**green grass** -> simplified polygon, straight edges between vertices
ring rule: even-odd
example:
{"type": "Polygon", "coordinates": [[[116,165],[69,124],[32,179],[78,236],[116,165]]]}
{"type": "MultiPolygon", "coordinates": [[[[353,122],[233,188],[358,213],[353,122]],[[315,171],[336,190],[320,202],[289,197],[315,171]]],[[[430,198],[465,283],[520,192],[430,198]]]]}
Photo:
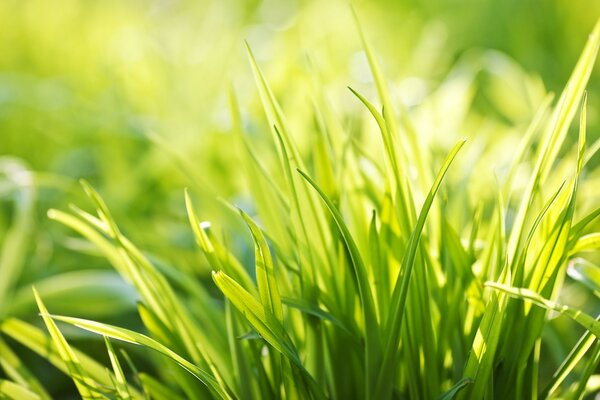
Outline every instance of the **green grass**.
{"type": "MultiPolygon", "coordinates": [[[[356,23],[375,87],[346,93],[355,115],[348,123],[339,119],[324,90],[315,89],[309,118],[299,128],[293,107],[281,105],[248,45],[248,57],[264,115],[251,116],[265,128],[258,137],[250,132],[234,89],[228,99],[232,124],[230,168],[245,178],[251,203],[221,201],[221,220],[203,221],[204,210],[196,207],[198,190],[180,191],[180,203],[189,220],[188,235],[193,236],[203,257],[190,265],[177,265],[176,248],[170,263],[136,245],[136,233],[122,228],[99,193],[85,181],[80,181],[88,200],[66,210],[50,209],[47,216],[84,239],[73,242],[91,255],[101,255],[127,284],[114,288],[102,283],[107,271],[90,269],[81,277],[96,294],[88,297],[83,284],[78,290],[55,293],[57,287],[66,287],[74,272],[22,284],[26,241],[32,230],[34,193],[18,179],[31,176],[23,165],[5,169],[17,188],[27,188],[18,196],[15,223],[4,235],[0,264],[0,365],[7,378],[0,380],[0,397],[27,399],[51,398],[34,363],[22,359],[35,353],[73,380],[73,388],[83,399],[145,399],[211,398],[234,399],[477,399],[582,398],[598,391],[600,352],[597,309],[570,304],[569,289],[580,291],[593,306],[600,292],[598,258],[598,171],[591,161],[599,144],[586,145],[587,97],[585,91],[600,46],[600,22],[595,26],[561,95],[552,103],[552,95],[539,90],[529,124],[512,130],[504,124],[492,124],[465,111],[461,127],[470,127],[473,133],[453,129],[451,119],[470,104],[468,90],[448,86],[475,78],[463,64],[449,75],[448,81],[424,101],[424,119],[441,119],[445,137],[435,136],[435,129],[422,136],[423,118],[399,105],[366,35],[356,23]],[[87,302],[97,315],[85,315],[87,307],[71,305],[78,317],[61,315],[45,300],[54,298],[73,303],[87,302]],[[47,333],[25,319],[28,302],[35,302],[47,333]],[[135,289],[136,322],[109,320],[131,310],[131,293],[127,288],[135,289]],[[82,337],[96,345],[93,355],[77,348],[82,337]],[[104,313],[98,311],[107,300],[116,306],[104,313]],[[502,134],[516,139],[501,147],[502,134]],[[34,298],[19,294],[33,286],[34,298]],[[565,329],[570,337],[561,341],[565,329]]],[[[184,158],[187,169],[195,166],[184,158]]]]}

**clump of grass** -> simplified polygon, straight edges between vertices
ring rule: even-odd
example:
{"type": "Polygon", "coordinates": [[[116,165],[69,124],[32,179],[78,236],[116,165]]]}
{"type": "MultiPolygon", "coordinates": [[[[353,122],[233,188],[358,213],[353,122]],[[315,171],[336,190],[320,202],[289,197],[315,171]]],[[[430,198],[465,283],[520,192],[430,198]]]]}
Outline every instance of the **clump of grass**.
{"type": "MultiPolygon", "coordinates": [[[[254,248],[254,266],[250,269],[211,225],[202,221],[189,193],[184,193],[187,212],[195,240],[214,271],[211,278],[221,294],[200,283],[196,274],[154,263],[124,235],[99,194],[84,181],[83,186],[94,207],[93,214],[73,206],[71,212],[49,210],[49,217],[73,229],[101,250],[120,275],[138,291],[138,311],[145,333],[90,320],[51,314],[36,291],[35,297],[49,335],[18,319],[5,319],[0,326],[2,333],[39,354],[72,378],[82,398],[193,398],[378,399],[401,398],[581,398],[595,388],[588,384],[600,361],[599,326],[596,317],[557,302],[570,260],[598,247],[598,233],[585,234],[600,208],[576,218],[577,197],[586,166],[586,87],[600,43],[600,26],[596,26],[566,87],[552,111],[549,100],[544,101],[516,151],[504,180],[488,183],[497,186],[495,198],[482,197],[479,204],[460,203],[462,227],[453,223],[453,195],[465,189],[478,172],[464,169],[464,177],[444,183],[468,142],[460,138],[440,163],[421,142],[406,113],[399,116],[374,53],[361,31],[361,35],[381,107],[354,89],[350,89],[377,126],[382,157],[377,156],[357,138],[343,134],[322,97],[316,100],[316,128],[309,156],[301,153],[285,116],[250,50],[249,56],[276,153],[276,166],[269,169],[244,133],[241,115],[234,92],[229,93],[234,132],[242,150],[241,168],[250,184],[256,216],[231,206],[246,226],[254,248]],[[550,311],[566,316],[586,329],[572,351],[561,360],[546,356],[550,311]],[[103,336],[109,357],[108,367],[80,352],[67,342],[56,322],[66,323],[103,336]],[[113,347],[113,340],[140,346],[157,371],[150,375],[124,351],[119,354],[113,347]],[[570,125],[579,111],[579,138],[575,149],[564,148],[570,125]],[[569,171],[566,181],[556,183],[550,175],[558,167],[569,171]],[[533,165],[523,186],[516,178],[525,162],[533,165]],[[554,371],[542,371],[542,360],[549,360],[554,371]]],[[[47,391],[1,340],[1,364],[11,381],[0,382],[0,388],[9,398],[49,398],[47,391]]],[[[572,265],[576,276],[598,292],[597,268],[588,261],[572,265]]]]}

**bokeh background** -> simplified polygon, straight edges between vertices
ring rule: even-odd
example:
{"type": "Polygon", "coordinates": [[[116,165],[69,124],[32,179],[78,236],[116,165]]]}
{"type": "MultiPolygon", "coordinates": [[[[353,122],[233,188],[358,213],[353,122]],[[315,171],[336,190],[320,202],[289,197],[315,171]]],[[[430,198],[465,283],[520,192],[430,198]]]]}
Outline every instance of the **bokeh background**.
{"type": "MultiPolygon", "coordinates": [[[[242,111],[244,130],[268,162],[271,145],[264,140],[267,127],[244,46],[247,41],[280,101],[301,148],[311,146],[308,138],[313,116],[315,86],[326,96],[344,130],[358,130],[365,112],[346,89],[349,84],[374,99],[374,88],[348,1],[138,0],[1,0],[0,5],[0,269],[20,271],[0,278],[0,317],[8,315],[34,320],[36,311],[31,300],[29,284],[43,281],[48,307],[65,314],[117,318],[122,325],[133,325],[134,295],[111,270],[107,262],[76,236],[45,216],[49,208],[65,208],[71,203],[89,206],[77,181],[84,177],[101,193],[126,233],[158,262],[168,262],[186,270],[200,267],[208,280],[208,267],[197,251],[186,218],[182,188],[191,189],[204,219],[215,220],[232,230],[240,227],[239,222],[217,199],[226,198],[251,209],[238,159],[237,143],[232,134],[228,92],[235,91],[242,111]]],[[[351,1],[377,54],[398,102],[409,112],[419,130],[441,149],[458,134],[492,136],[498,153],[508,155],[548,91],[560,93],[600,12],[600,2],[585,0],[514,0],[492,1],[466,0],[424,0],[416,1],[351,1]],[[434,93],[434,102],[425,102],[434,93]]],[[[588,115],[590,143],[598,137],[599,71],[590,78],[588,115]]],[[[481,160],[492,167],[497,160],[481,160]]]]}

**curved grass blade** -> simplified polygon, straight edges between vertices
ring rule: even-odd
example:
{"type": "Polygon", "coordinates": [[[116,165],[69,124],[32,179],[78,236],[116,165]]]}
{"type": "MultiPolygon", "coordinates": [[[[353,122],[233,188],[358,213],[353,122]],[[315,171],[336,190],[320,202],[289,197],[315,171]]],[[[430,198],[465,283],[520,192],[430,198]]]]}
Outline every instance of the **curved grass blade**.
{"type": "MultiPolygon", "coordinates": [[[[69,374],[69,368],[67,363],[65,363],[59,354],[56,343],[39,329],[22,321],[13,318],[9,318],[0,324],[0,330],[5,334],[45,359],[65,374],[69,374]]],[[[92,379],[100,385],[106,387],[110,387],[116,378],[102,365],[90,357],[76,349],[71,347],[72,351],[77,357],[80,362],[82,367],[92,379]]],[[[132,388],[131,393],[136,398],[142,398],[138,391],[132,388]]]]}
{"type": "Polygon", "coordinates": [[[458,392],[465,388],[467,386],[473,383],[473,379],[469,378],[462,378],[462,379],[452,386],[452,388],[443,394],[437,399],[440,400],[451,400],[456,396],[458,392]]]}
{"type": "Polygon", "coordinates": [[[73,351],[60,331],[52,319],[48,316],[48,312],[35,288],[32,289],[41,315],[48,330],[57,348],[59,355],[67,366],[69,375],[73,380],[79,392],[83,399],[95,399],[103,397],[91,388],[94,383],[82,366],[77,356],[73,351]]]}
{"type": "Polygon", "coordinates": [[[373,398],[386,398],[391,393],[395,371],[394,364],[400,341],[401,327],[405,309],[410,279],[416,256],[419,242],[428,214],[436,194],[452,162],[467,140],[463,139],[454,145],[443,164],[427,196],[420,213],[415,227],[411,235],[406,252],[402,260],[401,275],[397,279],[390,303],[390,313],[385,326],[385,341],[383,350],[384,358],[379,368],[377,382],[373,392],[373,398]]]}
{"type": "Polygon", "coordinates": [[[596,232],[581,237],[577,241],[571,251],[571,254],[582,252],[596,251],[596,250],[600,249],[600,232],[596,232]]]}
{"type": "Polygon", "coordinates": [[[265,238],[261,230],[249,216],[241,210],[239,210],[242,217],[251,231],[255,248],[255,258],[257,283],[260,297],[262,303],[275,317],[281,323],[283,323],[283,310],[275,273],[273,262],[269,248],[265,238]]]}
{"type": "Polygon", "coordinates": [[[213,269],[218,270],[223,269],[233,276],[237,280],[242,283],[245,288],[252,291],[254,288],[254,283],[246,270],[238,262],[232,262],[233,256],[228,254],[227,260],[222,260],[215,248],[215,244],[211,240],[207,233],[202,228],[202,224],[195,213],[189,191],[185,188],[185,202],[189,220],[191,226],[197,243],[202,250],[213,269]]]}
{"type": "Polygon", "coordinates": [[[557,156],[559,150],[566,136],[569,127],[575,115],[579,101],[584,94],[585,87],[589,79],[597,54],[600,43],[600,19],[593,30],[573,72],[560,98],[553,114],[551,124],[545,136],[532,174],[518,209],[510,236],[507,249],[509,262],[514,258],[518,249],[518,245],[523,234],[526,217],[534,198],[537,189],[546,178],[557,156]]]}
{"type": "Polygon", "coordinates": [[[379,332],[379,325],[375,309],[373,297],[366,268],[356,244],[340,212],[331,201],[308,175],[299,169],[298,171],[304,178],[318,193],[326,205],[334,219],[342,237],[345,246],[351,259],[351,265],[356,282],[358,287],[363,319],[365,326],[366,358],[365,363],[367,378],[367,387],[371,386],[375,377],[376,368],[379,363],[381,358],[381,354],[379,332]]]}
{"type": "Polygon", "coordinates": [[[582,374],[577,382],[575,390],[571,398],[574,400],[583,400],[584,396],[586,395],[587,383],[592,375],[597,369],[597,368],[600,363],[600,342],[596,341],[594,348],[582,374]]]}
{"type": "Polygon", "coordinates": [[[484,285],[497,290],[519,299],[529,301],[538,306],[567,316],[575,321],[594,334],[598,338],[600,338],[600,321],[581,311],[568,306],[559,304],[544,298],[534,291],[524,288],[517,288],[502,284],[488,281],[484,285]]]}
{"type": "Polygon", "coordinates": [[[104,338],[108,353],[111,365],[112,366],[115,378],[115,385],[114,385],[120,400],[125,400],[131,398],[131,394],[125,377],[117,356],[113,348],[109,338],[105,336],[104,338]]]}
{"type": "Polygon", "coordinates": [[[248,320],[248,321],[256,330],[268,343],[298,366],[302,366],[296,349],[286,333],[280,321],[255,298],[235,281],[223,272],[213,272],[213,280],[226,297],[248,320]]]}
{"type": "Polygon", "coordinates": [[[343,322],[336,318],[335,316],[328,312],[315,305],[314,305],[303,299],[296,298],[282,297],[282,303],[289,307],[294,308],[302,312],[316,317],[329,322],[333,325],[339,328],[348,334],[355,337],[355,335],[349,328],[345,326],[343,322]]]}
{"type": "Polygon", "coordinates": [[[591,331],[586,331],[553,375],[552,378],[541,393],[539,397],[545,399],[550,398],[570,373],[580,362],[586,354],[591,346],[598,340],[591,331]]]}
{"type": "Polygon", "coordinates": [[[118,340],[142,346],[160,353],[174,361],[203,383],[216,394],[219,398],[226,399],[231,399],[230,394],[224,391],[211,374],[203,370],[182,357],[167,347],[151,338],[134,331],[110,325],[84,319],[45,314],[44,317],[48,319],[64,322],[88,331],[109,337],[118,340]]]}
{"type": "Polygon", "coordinates": [[[235,308],[246,317],[248,321],[264,339],[268,343],[276,350],[285,356],[302,374],[303,379],[310,387],[312,393],[316,398],[325,399],[325,395],[314,379],[304,367],[299,357],[295,347],[279,320],[255,298],[235,281],[224,273],[220,271],[218,272],[213,272],[213,279],[215,283],[235,308]]]}

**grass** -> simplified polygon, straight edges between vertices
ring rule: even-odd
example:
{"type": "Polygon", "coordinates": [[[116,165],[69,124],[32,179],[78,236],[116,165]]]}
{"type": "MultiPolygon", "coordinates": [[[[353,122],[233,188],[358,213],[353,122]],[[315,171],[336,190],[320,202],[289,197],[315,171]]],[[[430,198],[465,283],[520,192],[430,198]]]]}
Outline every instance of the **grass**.
{"type": "MultiPolygon", "coordinates": [[[[244,226],[245,232],[232,234],[216,221],[204,221],[191,191],[181,192],[192,234],[205,259],[190,268],[175,266],[139,249],[125,233],[98,192],[82,180],[90,211],[72,205],[69,211],[50,209],[47,216],[84,238],[87,252],[93,246],[135,292],[139,325],[133,328],[86,318],[59,315],[45,303],[53,285],[35,282],[34,299],[48,334],[1,304],[0,365],[8,379],[0,380],[0,393],[7,398],[48,399],[51,395],[15,349],[25,347],[71,378],[78,394],[85,399],[271,398],[298,399],[402,399],[582,398],[598,391],[599,333],[597,315],[569,303],[568,288],[582,282],[590,300],[600,292],[597,264],[598,233],[589,231],[598,226],[597,169],[590,163],[599,144],[586,145],[587,99],[585,91],[600,45],[600,23],[595,27],[562,94],[552,106],[552,96],[544,93],[530,124],[510,154],[503,154],[494,146],[499,139],[494,134],[465,139],[452,130],[437,145],[421,136],[408,110],[399,109],[371,45],[357,23],[376,94],[352,89],[346,95],[362,107],[348,129],[338,120],[324,93],[315,92],[312,120],[300,134],[286,116],[292,111],[281,106],[248,45],[248,55],[269,134],[256,140],[248,133],[234,89],[228,94],[237,163],[234,168],[247,180],[252,206],[236,206],[222,201],[223,213],[244,226]],[[105,348],[104,361],[76,348],[74,327],[95,335],[85,337],[105,348]],[[481,171],[490,159],[501,159],[495,178],[481,171]],[[563,327],[581,338],[575,343],[558,344],[563,327]],[[253,262],[238,249],[245,239],[254,250],[253,262]],[[592,208],[580,199],[582,190],[592,194],[592,208]],[[212,282],[207,280],[201,263],[210,265],[212,282]],[[575,145],[570,135],[578,131],[575,145]]],[[[19,290],[20,259],[30,228],[32,192],[18,197],[19,217],[5,238],[0,263],[0,299],[7,299],[19,290]]],[[[441,89],[427,104],[449,118],[441,89]]],[[[117,304],[128,303],[125,288],[114,292],[117,304]]],[[[96,302],[110,300],[114,293],[106,286],[96,302]]],[[[86,301],[86,295],[63,295],[69,301],[86,301]]],[[[104,275],[91,271],[90,282],[104,275]]],[[[462,102],[456,88],[454,102],[462,102]]]]}

